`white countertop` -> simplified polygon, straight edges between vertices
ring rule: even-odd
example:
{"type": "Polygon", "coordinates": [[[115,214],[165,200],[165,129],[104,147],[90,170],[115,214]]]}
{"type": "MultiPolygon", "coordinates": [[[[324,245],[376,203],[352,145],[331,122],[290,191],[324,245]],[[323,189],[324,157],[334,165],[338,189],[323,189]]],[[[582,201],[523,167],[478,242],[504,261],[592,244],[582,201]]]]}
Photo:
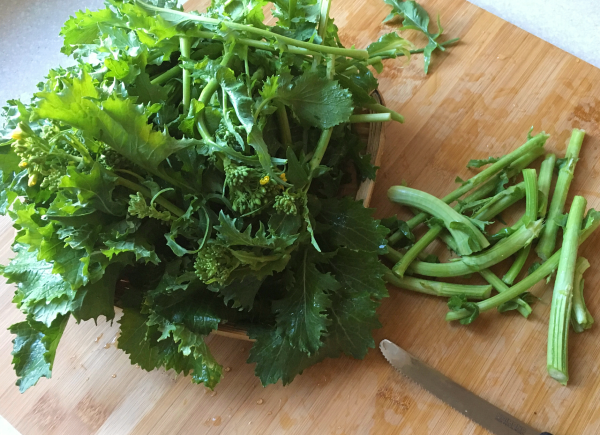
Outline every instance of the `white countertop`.
{"type": "Polygon", "coordinates": [[[472,3],[556,46],[595,66],[600,68],[600,0],[570,0],[566,1],[556,0],[468,0],[472,3]]]}

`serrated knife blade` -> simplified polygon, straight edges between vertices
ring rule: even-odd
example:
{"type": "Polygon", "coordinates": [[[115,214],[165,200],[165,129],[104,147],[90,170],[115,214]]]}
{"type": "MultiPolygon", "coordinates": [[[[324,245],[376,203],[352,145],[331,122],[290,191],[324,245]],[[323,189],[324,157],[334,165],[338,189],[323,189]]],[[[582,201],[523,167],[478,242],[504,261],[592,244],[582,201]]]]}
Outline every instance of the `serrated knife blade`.
{"type": "Polygon", "coordinates": [[[389,340],[385,339],[380,342],[380,349],[387,361],[399,372],[415,382],[423,388],[473,421],[495,435],[552,435],[547,432],[542,433],[505,412],[468,390],[453,381],[436,370],[430,367],[389,340]]]}

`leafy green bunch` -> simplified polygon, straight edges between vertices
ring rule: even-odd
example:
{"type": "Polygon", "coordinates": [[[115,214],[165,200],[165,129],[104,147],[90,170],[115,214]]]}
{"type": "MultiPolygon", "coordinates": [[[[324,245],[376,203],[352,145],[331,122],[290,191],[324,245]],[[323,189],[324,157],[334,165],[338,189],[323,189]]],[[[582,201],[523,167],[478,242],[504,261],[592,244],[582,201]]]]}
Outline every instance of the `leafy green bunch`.
{"type": "Polygon", "coordinates": [[[0,119],[0,212],[10,216],[17,231],[13,247],[16,256],[1,271],[8,281],[17,285],[14,302],[27,318],[9,329],[15,334],[13,360],[21,392],[50,375],[56,350],[68,320],[115,319],[115,306],[121,308],[119,347],[146,371],[160,366],[193,376],[193,381],[214,388],[223,372],[204,341],[207,334],[228,322],[246,328],[255,342],[249,355],[263,384],[289,382],[312,363],[344,353],[361,359],[374,344],[370,331],[380,326],[375,310],[387,294],[378,255],[386,251],[386,230],[360,202],[336,195],[347,178],[348,163],[354,166],[360,180],[376,174],[352,123],[403,119],[399,114],[378,104],[370,94],[379,86],[369,66],[381,69],[383,59],[409,54],[411,44],[393,32],[364,49],[344,48],[329,12],[329,0],[275,1],[272,12],[277,21],[274,26],[264,25],[264,0],[215,0],[205,13],[184,13],[171,1],[107,0],[104,10],[79,12],[65,23],[63,52],[76,58],[77,66],[53,69],[29,103],[10,100],[0,119]]]}

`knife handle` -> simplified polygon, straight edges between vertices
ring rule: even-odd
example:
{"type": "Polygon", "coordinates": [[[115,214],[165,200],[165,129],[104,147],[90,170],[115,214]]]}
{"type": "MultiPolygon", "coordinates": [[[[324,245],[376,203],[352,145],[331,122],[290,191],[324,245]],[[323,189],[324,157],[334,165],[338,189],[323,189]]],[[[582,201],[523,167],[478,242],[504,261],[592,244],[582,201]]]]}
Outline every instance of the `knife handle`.
{"type": "Polygon", "coordinates": [[[548,432],[544,432],[539,435],[552,435],[552,434],[548,432]]]}

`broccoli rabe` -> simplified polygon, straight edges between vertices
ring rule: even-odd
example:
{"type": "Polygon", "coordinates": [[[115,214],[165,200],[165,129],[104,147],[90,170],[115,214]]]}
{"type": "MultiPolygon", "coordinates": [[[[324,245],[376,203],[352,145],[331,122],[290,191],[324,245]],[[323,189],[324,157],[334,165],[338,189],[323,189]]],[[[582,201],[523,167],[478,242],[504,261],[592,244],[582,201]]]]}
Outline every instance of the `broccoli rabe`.
{"type": "Polygon", "coordinates": [[[278,213],[290,215],[297,215],[298,211],[296,202],[296,198],[287,190],[276,196],[274,202],[273,207],[278,213]]]}
{"type": "Polygon", "coordinates": [[[44,178],[40,184],[41,189],[47,189],[54,192],[59,189],[60,182],[62,178],[65,174],[64,170],[52,168],[49,172],[44,178]]]}
{"type": "Polygon", "coordinates": [[[171,221],[173,218],[172,214],[168,211],[159,212],[156,208],[152,203],[148,205],[144,196],[139,192],[134,195],[130,195],[130,199],[129,203],[128,212],[130,215],[135,216],[139,218],[144,218],[148,217],[156,219],[167,222],[171,221]]]}
{"type": "Polygon", "coordinates": [[[206,246],[198,252],[194,265],[195,272],[202,282],[206,284],[216,283],[223,285],[227,282],[231,273],[239,264],[238,260],[233,256],[227,248],[218,243],[214,243],[206,246]]]}
{"type": "Polygon", "coordinates": [[[243,138],[246,134],[243,126],[233,126],[234,131],[238,134],[232,133],[222,121],[215,133],[215,137],[218,141],[223,143],[237,151],[242,151],[242,147],[240,143],[240,138],[243,143],[243,138]]]}
{"type": "Polygon", "coordinates": [[[68,144],[63,138],[60,130],[55,125],[49,125],[42,128],[43,133],[38,136],[27,125],[20,123],[12,134],[13,141],[11,145],[15,153],[20,159],[19,167],[27,169],[28,175],[28,186],[34,186],[46,177],[51,178],[43,185],[51,190],[56,190],[60,179],[64,173],[65,167],[73,162],[79,163],[83,160],[68,144]]]}
{"type": "Polygon", "coordinates": [[[267,175],[265,175],[261,169],[238,165],[226,159],[224,163],[225,179],[225,183],[228,188],[228,197],[232,204],[233,210],[241,214],[250,213],[257,210],[275,200],[277,194],[280,190],[278,184],[267,175]]]}

